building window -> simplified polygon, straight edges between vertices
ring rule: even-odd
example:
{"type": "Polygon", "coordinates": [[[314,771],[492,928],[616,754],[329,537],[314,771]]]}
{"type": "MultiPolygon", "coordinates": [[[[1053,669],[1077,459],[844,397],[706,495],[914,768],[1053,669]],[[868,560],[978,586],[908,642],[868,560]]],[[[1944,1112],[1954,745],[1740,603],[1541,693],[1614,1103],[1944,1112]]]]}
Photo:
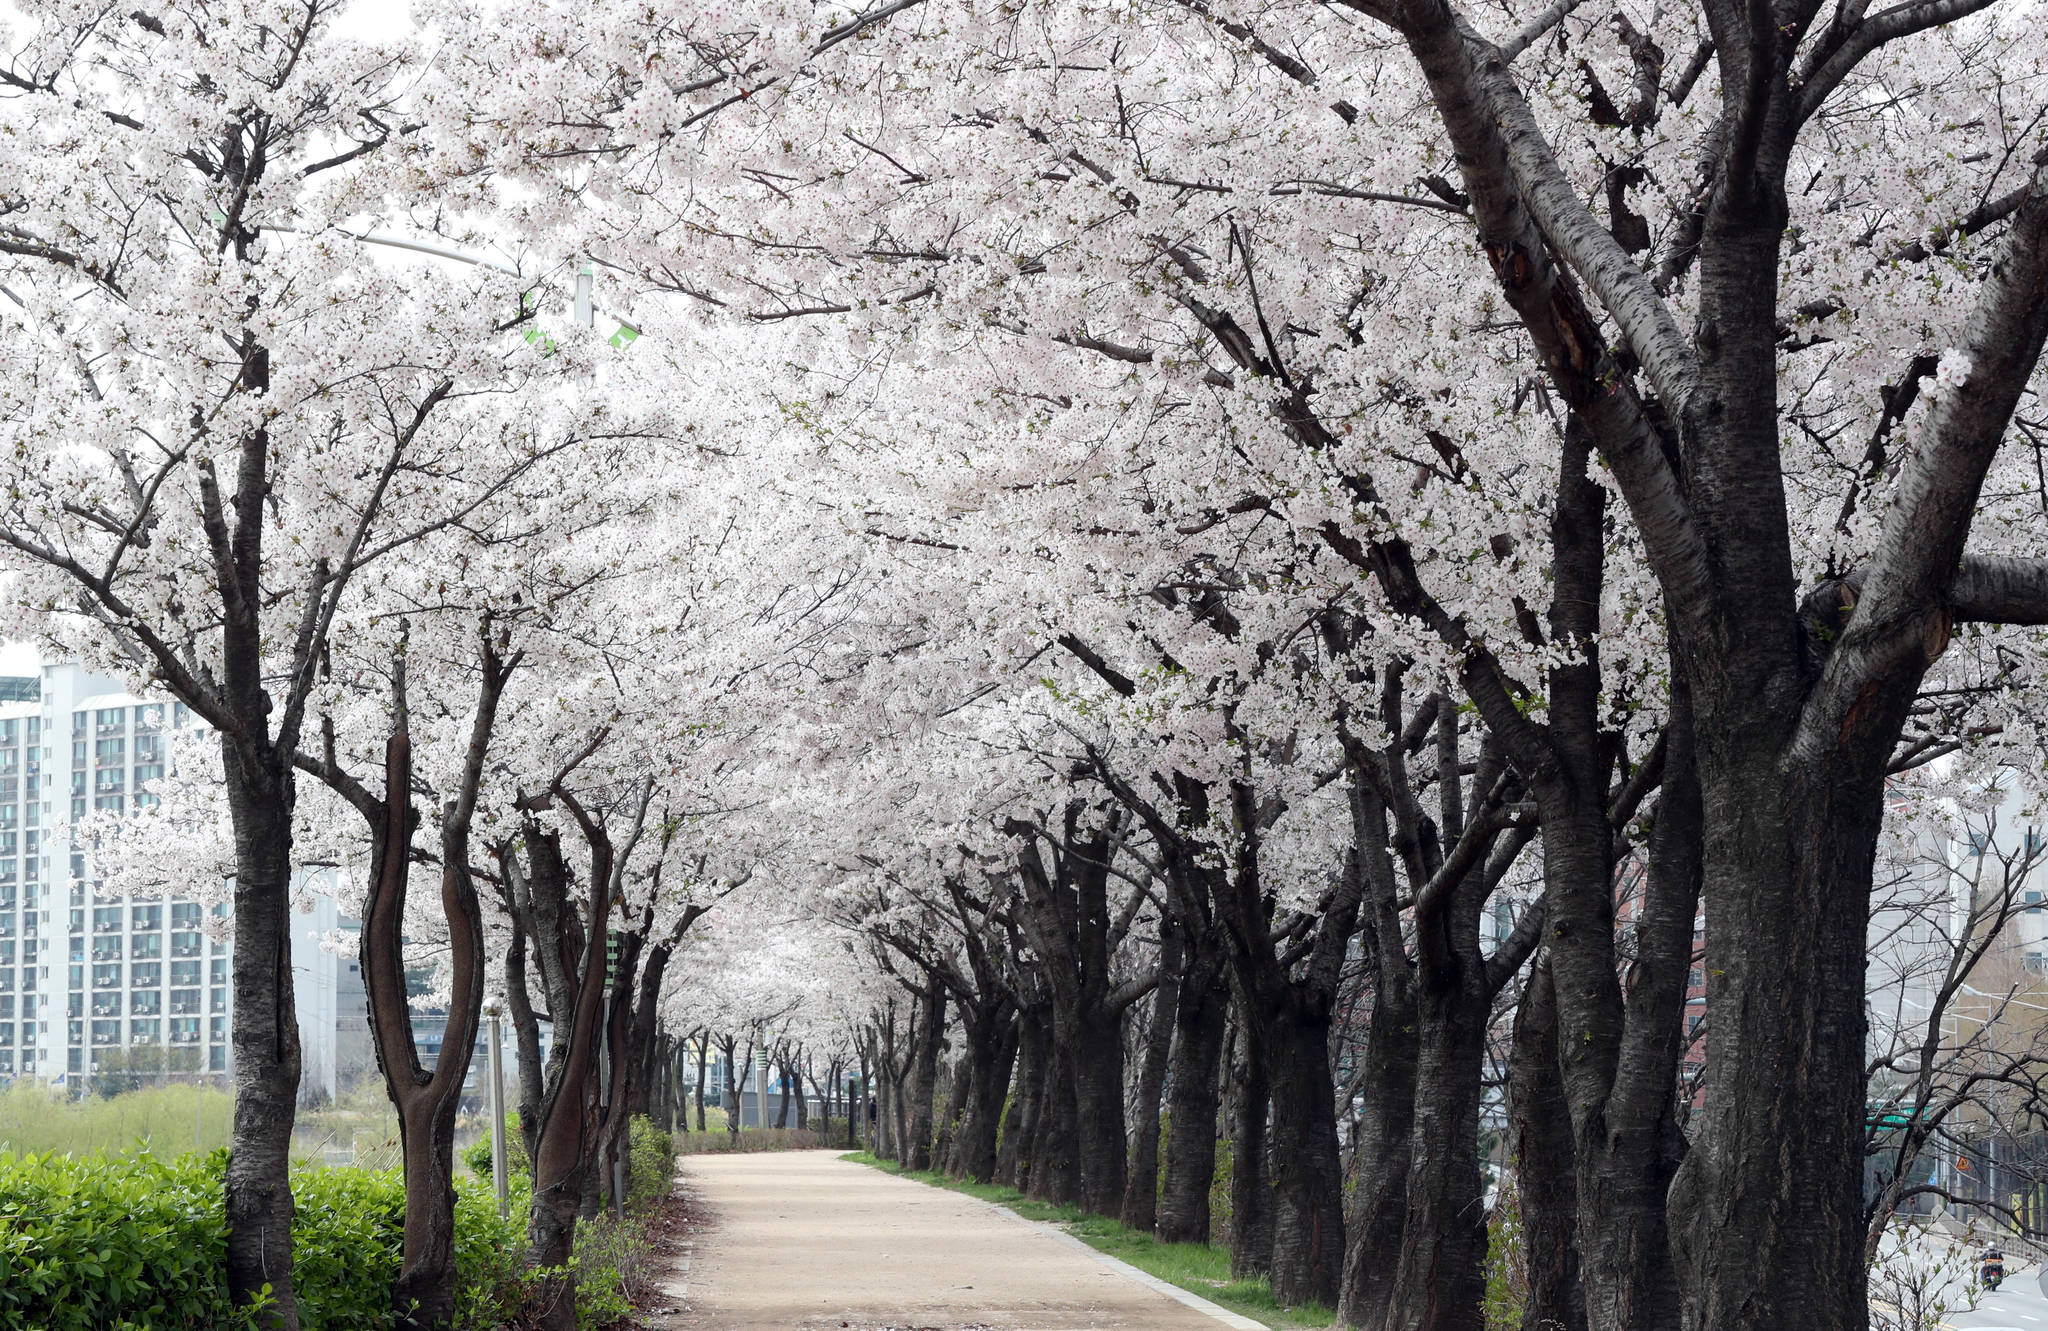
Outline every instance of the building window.
{"type": "Polygon", "coordinates": [[[162,957],[162,935],[158,933],[133,936],[131,956],[137,959],[162,957]]]}
{"type": "Polygon", "coordinates": [[[224,1013],[227,1009],[227,990],[223,987],[215,987],[210,990],[210,1011],[214,1013],[224,1013]]]}
{"type": "Polygon", "coordinates": [[[209,961],[209,972],[211,983],[216,985],[225,984],[228,978],[226,958],[215,958],[209,961]]]}
{"type": "Polygon", "coordinates": [[[173,989],[170,994],[170,1012],[175,1015],[197,1015],[200,1010],[199,1002],[200,995],[197,989],[173,989]]]}
{"type": "Polygon", "coordinates": [[[182,931],[171,933],[171,952],[174,957],[197,957],[201,949],[201,936],[198,932],[182,931]]]}
{"type": "Polygon", "coordinates": [[[170,1028],[170,1041],[174,1044],[195,1044],[200,1041],[199,1017],[174,1016],[169,1018],[170,1028]]]}
{"type": "Polygon", "coordinates": [[[117,737],[98,739],[94,746],[95,763],[99,766],[125,766],[127,760],[126,753],[126,739],[117,737]]]}
{"type": "Polygon", "coordinates": [[[95,729],[100,732],[125,730],[127,709],[123,707],[110,708],[98,709],[95,714],[95,729]]]}
{"type": "Polygon", "coordinates": [[[93,800],[93,806],[96,810],[113,813],[120,813],[124,807],[124,798],[121,794],[99,795],[93,800]]]}
{"type": "Polygon", "coordinates": [[[198,902],[174,902],[171,906],[171,921],[173,929],[199,929],[202,918],[202,908],[198,902]]]}
{"type": "Polygon", "coordinates": [[[122,1013],[122,996],[118,990],[110,993],[95,994],[93,1001],[93,1013],[94,1017],[117,1016],[122,1013]]]}
{"type": "Polygon", "coordinates": [[[170,968],[170,982],[175,987],[197,987],[200,982],[199,962],[195,961],[172,961],[170,968]]]}
{"type": "Polygon", "coordinates": [[[119,988],[121,984],[121,965],[116,963],[93,966],[93,989],[102,989],[119,988]]]}
{"type": "Polygon", "coordinates": [[[208,1067],[211,1072],[224,1072],[226,1068],[226,1047],[222,1045],[213,1045],[208,1052],[208,1067]]]}
{"type": "Polygon", "coordinates": [[[209,1020],[209,1037],[212,1042],[217,1044],[224,1043],[227,1038],[227,1023],[224,1017],[214,1017],[209,1020]]]}
{"type": "Polygon", "coordinates": [[[93,933],[98,934],[118,934],[122,928],[123,909],[118,906],[104,906],[93,909],[93,933]]]}
{"type": "Polygon", "coordinates": [[[130,1041],[137,1044],[156,1044],[160,1038],[160,1023],[157,1017],[130,1021],[130,1041]]]}
{"type": "Polygon", "coordinates": [[[91,1043],[96,1047],[118,1043],[121,1023],[117,1020],[96,1020],[91,1023],[91,1043]]]}
{"type": "Polygon", "coordinates": [[[77,711],[72,714],[72,734],[75,739],[81,738],[87,733],[88,717],[84,711],[77,711]]]}
{"type": "Polygon", "coordinates": [[[154,988],[161,985],[161,962],[137,962],[132,967],[131,988],[154,988]]]}

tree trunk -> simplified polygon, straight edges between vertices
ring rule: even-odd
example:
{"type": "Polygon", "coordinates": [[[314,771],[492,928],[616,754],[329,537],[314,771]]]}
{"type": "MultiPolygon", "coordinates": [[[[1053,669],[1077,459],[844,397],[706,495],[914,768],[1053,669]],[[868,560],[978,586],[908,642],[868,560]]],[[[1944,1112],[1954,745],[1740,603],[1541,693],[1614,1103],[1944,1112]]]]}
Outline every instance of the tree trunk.
{"type": "Polygon", "coordinates": [[[225,1180],[227,1234],[226,1277],[231,1301],[238,1307],[259,1299],[267,1288],[272,1305],[266,1324],[281,1331],[297,1331],[299,1320],[293,1293],[291,1227],[295,1210],[289,1184],[289,1156],[301,1062],[289,944],[292,784],[287,770],[251,771],[232,739],[222,736],[224,770],[236,844],[236,875],[233,887],[234,937],[232,1034],[235,1094],[230,1154],[225,1180]]]}
{"type": "Polygon", "coordinates": [[[1158,1199],[1161,1098],[1167,1074],[1176,1017],[1177,996],[1186,958],[1178,929],[1169,923],[1163,926],[1160,947],[1160,979],[1152,999],[1145,1046],[1136,1092],[1137,1122],[1121,1212],[1122,1224],[1148,1234],[1155,1229],[1158,1199]]]}
{"type": "Polygon", "coordinates": [[[1160,1242],[1209,1243],[1211,1226],[1210,1196],[1215,1174],[1220,1072],[1228,1021],[1228,991],[1224,982],[1221,949],[1211,946],[1200,958],[1193,955],[1174,1002],[1174,1038],[1168,1102],[1169,1125],[1163,1182],[1158,1205],[1156,1236],[1160,1242]]]}
{"type": "Polygon", "coordinates": [[[1051,1039],[1036,1126],[1029,1151],[1029,1168],[1026,1192],[1032,1199],[1061,1205],[1078,1201],[1080,1181],[1075,1145],[1077,1107],[1071,1068],[1072,1056],[1065,1042],[1051,1039]]]}
{"type": "Polygon", "coordinates": [[[963,1052],[950,1068],[946,1080],[944,1113],[938,1118],[933,1158],[933,1168],[958,1176],[956,1154],[960,1129],[968,1106],[971,1093],[971,1053],[963,1052]]]}
{"type": "Polygon", "coordinates": [[[1005,1001],[997,1010],[1003,1015],[983,1015],[978,1030],[970,1033],[969,1099],[956,1142],[954,1173],[978,1183],[990,1183],[996,1175],[999,1130],[1019,1044],[1019,1022],[1005,1001]]]}
{"type": "Polygon", "coordinates": [[[386,747],[385,796],[381,802],[354,786],[359,808],[371,822],[374,860],[360,937],[359,954],[377,1062],[398,1118],[406,1202],[400,1268],[392,1289],[392,1304],[401,1327],[448,1328],[455,1316],[453,1142],[456,1114],[473,1055],[482,1010],[485,978],[482,912],[470,874],[470,818],[505,675],[487,643],[483,662],[484,680],[473,725],[463,790],[444,805],[441,835],[441,907],[450,935],[451,978],[443,1043],[431,1074],[422,1066],[414,1036],[405,969],[404,926],[410,874],[411,842],[418,820],[411,803],[412,779],[411,745],[402,655],[394,672],[393,730],[386,747]]]}
{"type": "Polygon", "coordinates": [[[704,1094],[707,1076],[707,1066],[712,1036],[707,1027],[698,1036],[696,1077],[695,1082],[695,1107],[696,1129],[699,1133],[707,1132],[705,1098],[704,1094]]]}
{"type": "Polygon", "coordinates": [[[1579,1215],[1575,1175],[1577,1167],[1570,1116],[1560,1072],[1556,999],[1547,957],[1534,968],[1516,1016],[1511,1062],[1508,1112],[1528,1286],[1521,1331],[1586,1331],[1587,1315],[1577,1242],[1579,1215]]]}
{"type": "Polygon", "coordinates": [[[1418,1020],[1412,968],[1405,955],[1400,918],[1391,897],[1377,903],[1365,934],[1373,958],[1374,1000],[1366,1052],[1367,1070],[1362,1091],[1364,1101],[1354,1157],[1357,1185],[1338,1312],[1340,1325],[1378,1331],[1387,1324],[1407,1211],[1407,1188],[1413,1145],[1418,1049],[1418,1020]]]}
{"type": "Polygon", "coordinates": [[[1239,1019],[1232,1063],[1230,1110],[1232,1149],[1230,1254],[1232,1279],[1244,1279],[1267,1275],[1272,1263],[1274,1236],[1267,1157],[1268,1140],[1269,1074],[1265,1051],[1258,1045],[1249,1023],[1239,1019]]]}
{"type": "MultiPolygon", "coordinates": [[[[1316,1301],[1332,1307],[1337,1300],[1345,1253],[1341,1167],[1328,1054],[1329,1017],[1326,1009],[1303,1011],[1299,997],[1291,991],[1268,1018],[1267,1045],[1271,1100],[1269,1146],[1274,1244],[1270,1276],[1275,1301],[1287,1306],[1316,1301]]],[[[1472,1140],[1477,1137],[1476,1098],[1472,1140]]]]}
{"type": "MultiPolygon", "coordinates": [[[[857,1148],[859,1144],[857,1129],[868,1104],[873,1103],[870,1076],[870,1057],[866,1045],[862,1044],[857,1050],[859,1072],[857,1084],[859,1089],[858,1094],[849,1094],[847,1108],[847,1144],[850,1149],[857,1148]]],[[[868,1151],[875,1152],[874,1121],[871,1117],[868,1121],[868,1151]]]]}
{"type": "MultiPolygon", "coordinates": [[[[739,1052],[737,1038],[728,1038],[724,1043],[722,1049],[726,1080],[722,1097],[727,1116],[727,1129],[729,1145],[736,1149],[743,1115],[741,1071],[736,1056],[739,1052]]],[[[746,1063],[750,1066],[753,1060],[753,1045],[749,1042],[745,1050],[746,1063]]]]}
{"type": "Polygon", "coordinates": [[[935,1098],[939,1056],[943,1039],[947,991],[934,977],[928,977],[923,992],[919,994],[918,1026],[912,1059],[909,1113],[904,1164],[912,1171],[923,1171],[932,1168],[935,1098]]]}
{"type": "MultiPolygon", "coordinates": [[[[603,936],[587,939],[568,897],[569,873],[560,853],[558,835],[529,822],[524,833],[532,869],[526,876],[538,956],[548,985],[555,1030],[532,1148],[533,1195],[529,1216],[530,1264],[549,1275],[542,1276],[540,1324],[549,1331],[575,1331],[574,1281],[568,1267],[583,1190],[595,1157],[599,1043],[605,997],[603,936]]],[[[609,915],[611,866],[608,850],[594,844],[586,916],[601,923],[609,915]]]]}
{"type": "Polygon", "coordinates": [[[1483,1331],[1484,1262],[1487,1244],[1478,1156],[1479,1115],[1489,996],[1463,966],[1436,984],[1426,978],[1418,986],[1419,1040],[1412,1154],[1406,1189],[1408,1205],[1387,1331],[1483,1331]]]}
{"type": "Polygon", "coordinates": [[[1031,1149],[1036,1135],[1044,1092],[1051,1038],[1044,1006],[1035,1003],[1020,1010],[1017,1020],[1017,1053],[1015,1087],[1002,1125],[995,1167],[995,1181],[1026,1192],[1031,1170],[1031,1149]]]}
{"type": "Polygon", "coordinates": [[[1863,995],[1869,889],[1882,810],[1882,773],[1839,773],[1797,765],[1781,774],[1776,759],[1744,764],[1708,749],[1702,724],[1702,777],[1707,829],[1706,957],[1710,958],[1707,1075],[1699,1132],[1672,1188],[1675,1257],[1686,1280],[1684,1325],[1718,1331],[1768,1326],[1860,1329],[1868,1319],[1862,1212],[1865,1022],[1863,995]]]}
{"type": "Polygon", "coordinates": [[[1125,1186],[1128,1143],[1125,1132],[1122,1025],[1117,1014],[1092,1004],[1072,1013],[1066,1042],[1073,1053],[1069,1066],[1075,1095],[1075,1150],[1082,1208],[1094,1214],[1113,1216],[1120,1210],[1125,1186]]]}

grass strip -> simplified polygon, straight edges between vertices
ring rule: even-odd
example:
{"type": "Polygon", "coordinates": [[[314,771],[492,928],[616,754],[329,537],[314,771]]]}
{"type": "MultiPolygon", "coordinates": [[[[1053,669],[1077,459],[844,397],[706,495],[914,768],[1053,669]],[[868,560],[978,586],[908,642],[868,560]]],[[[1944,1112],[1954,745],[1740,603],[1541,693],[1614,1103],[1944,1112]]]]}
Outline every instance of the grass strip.
{"type": "Polygon", "coordinates": [[[1110,1218],[1085,1214],[1077,1206],[1052,1204],[1030,1199],[1011,1187],[960,1180],[938,1171],[912,1171],[863,1151],[847,1153],[842,1157],[907,1179],[966,1194],[1007,1208],[1026,1219],[1056,1224],[1091,1246],[1152,1275],[1279,1331],[1301,1328],[1329,1328],[1335,1320],[1331,1310],[1315,1303],[1289,1307],[1276,1304],[1267,1281],[1259,1278],[1232,1280],[1227,1249],[1207,1245],[1157,1242],[1152,1235],[1131,1229],[1110,1218]]]}

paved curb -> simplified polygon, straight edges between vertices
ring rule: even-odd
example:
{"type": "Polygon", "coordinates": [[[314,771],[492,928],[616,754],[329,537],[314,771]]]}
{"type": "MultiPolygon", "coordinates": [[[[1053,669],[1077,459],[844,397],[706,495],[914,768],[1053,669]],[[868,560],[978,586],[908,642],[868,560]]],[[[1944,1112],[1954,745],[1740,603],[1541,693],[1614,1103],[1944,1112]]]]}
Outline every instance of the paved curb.
{"type": "Polygon", "coordinates": [[[1052,1224],[1027,1218],[1000,1204],[957,1192],[951,1195],[987,1208],[1020,1225],[1027,1227],[1085,1254],[1109,1269],[1237,1331],[1270,1331],[1267,1325],[1231,1311],[1194,1293],[1103,1252],[1074,1235],[1052,1224]]]}

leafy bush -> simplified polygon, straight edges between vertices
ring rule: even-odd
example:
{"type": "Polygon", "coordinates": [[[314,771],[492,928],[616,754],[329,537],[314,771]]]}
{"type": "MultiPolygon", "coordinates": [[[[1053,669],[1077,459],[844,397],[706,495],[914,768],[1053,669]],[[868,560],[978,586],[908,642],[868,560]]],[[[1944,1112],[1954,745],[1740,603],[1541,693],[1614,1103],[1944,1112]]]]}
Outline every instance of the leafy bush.
{"type": "MultiPolygon", "coordinates": [[[[0,1326],[30,1326],[57,1331],[159,1331],[247,1326],[248,1319],[231,1309],[224,1281],[226,1230],[222,1192],[226,1151],[168,1159],[0,1155],[0,1326]]],[[[403,1186],[397,1171],[295,1168],[294,1274],[301,1321],[306,1331],[379,1331],[393,1324],[389,1295],[402,1255],[403,1186]]],[[[455,1245],[467,1325],[495,1326],[498,1295],[507,1281],[516,1281],[523,1248],[523,1207],[501,1220],[489,1189],[459,1179],[455,1245]]]]}
{"type": "MultiPolygon", "coordinates": [[[[508,1161],[508,1181],[523,1175],[530,1179],[531,1166],[520,1130],[518,1113],[507,1112],[505,1132],[508,1161]]],[[[491,1181],[493,1167],[491,1137],[487,1131],[461,1153],[464,1163],[478,1178],[487,1182],[491,1181]]]]}
{"type": "Polygon", "coordinates": [[[1483,1309],[1487,1331],[1518,1331],[1524,1323],[1524,1310],[1528,1297],[1526,1239],[1521,1221],[1519,1203],[1512,1170],[1505,1176],[1494,1205],[1487,1214],[1488,1248],[1485,1263],[1486,1287],[1483,1309]]]}
{"type": "Polygon", "coordinates": [[[669,1133],[659,1128],[648,1117],[634,1117],[628,1123],[629,1180],[627,1190],[627,1210],[635,1215],[654,1209],[668,1193],[675,1171],[673,1139],[669,1133]]]}

